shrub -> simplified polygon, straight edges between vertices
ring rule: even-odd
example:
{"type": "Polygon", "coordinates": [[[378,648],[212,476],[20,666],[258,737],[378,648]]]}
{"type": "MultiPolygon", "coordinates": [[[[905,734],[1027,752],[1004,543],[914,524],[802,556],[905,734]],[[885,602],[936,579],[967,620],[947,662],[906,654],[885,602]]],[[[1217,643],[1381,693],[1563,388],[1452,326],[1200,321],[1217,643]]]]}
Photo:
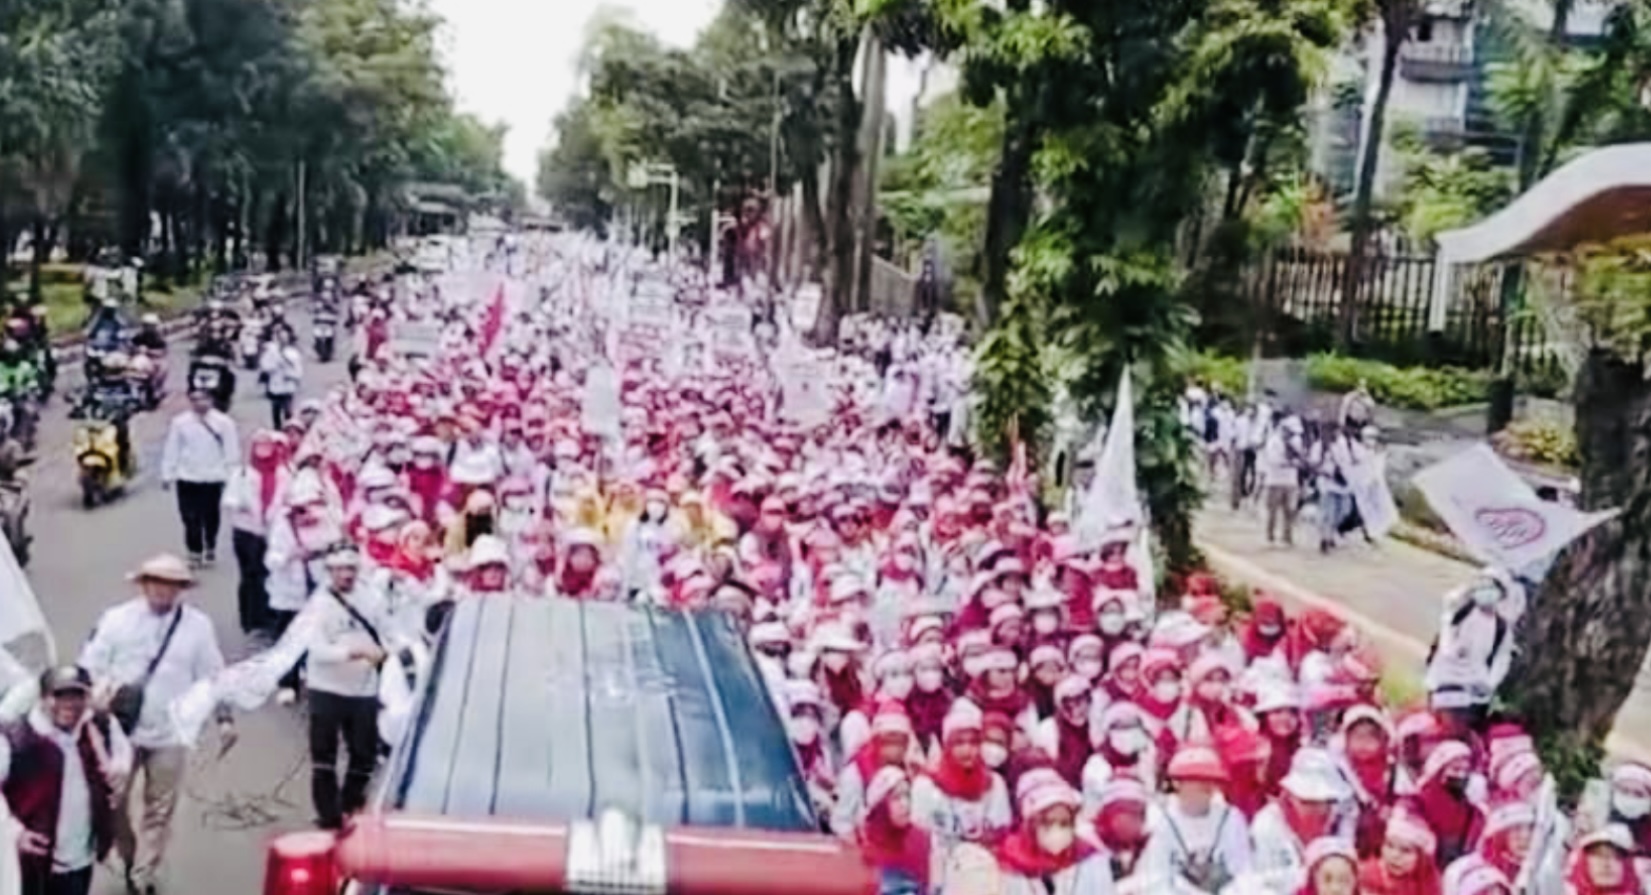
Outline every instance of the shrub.
{"type": "Polygon", "coordinates": [[[1247,393],[1249,376],[1247,360],[1219,355],[1209,352],[1197,352],[1192,355],[1187,375],[1204,383],[1215,385],[1229,396],[1242,397],[1247,393]]]}
{"type": "Polygon", "coordinates": [[[1362,381],[1366,384],[1373,398],[1384,406],[1409,410],[1430,410],[1484,401],[1491,377],[1486,373],[1458,368],[1398,367],[1385,363],[1330,354],[1316,354],[1307,359],[1307,383],[1316,390],[1341,394],[1353,390],[1362,381]]]}
{"type": "Polygon", "coordinates": [[[1514,422],[1493,437],[1493,445],[1506,456],[1516,460],[1569,468],[1577,467],[1580,462],[1577,440],[1573,429],[1548,420],[1522,420],[1514,422]]]}

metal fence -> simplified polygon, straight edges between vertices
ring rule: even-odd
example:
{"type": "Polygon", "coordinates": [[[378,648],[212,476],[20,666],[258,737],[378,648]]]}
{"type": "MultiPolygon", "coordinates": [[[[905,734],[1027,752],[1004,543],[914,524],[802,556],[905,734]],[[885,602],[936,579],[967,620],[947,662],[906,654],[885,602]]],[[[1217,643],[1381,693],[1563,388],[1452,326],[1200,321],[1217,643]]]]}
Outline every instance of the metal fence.
{"type": "MultiPolygon", "coordinates": [[[[1448,301],[1441,329],[1430,327],[1437,272],[1434,258],[1426,256],[1373,254],[1362,265],[1352,354],[1403,364],[1449,365],[1480,369],[1500,367],[1504,350],[1512,350],[1514,370],[1529,379],[1560,379],[1568,375],[1575,348],[1561,334],[1551,311],[1572,288],[1569,272],[1524,262],[1462,269],[1456,278],[1456,294],[1448,301]],[[1519,276],[1519,298],[1504,341],[1501,305],[1504,278],[1519,276]]],[[[1241,288],[1260,328],[1262,352],[1270,356],[1299,356],[1336,347],[1345,294],[1349,291],[1349,255],[1287,248],[1250,264],[1242,272],[1241,288]]]]}

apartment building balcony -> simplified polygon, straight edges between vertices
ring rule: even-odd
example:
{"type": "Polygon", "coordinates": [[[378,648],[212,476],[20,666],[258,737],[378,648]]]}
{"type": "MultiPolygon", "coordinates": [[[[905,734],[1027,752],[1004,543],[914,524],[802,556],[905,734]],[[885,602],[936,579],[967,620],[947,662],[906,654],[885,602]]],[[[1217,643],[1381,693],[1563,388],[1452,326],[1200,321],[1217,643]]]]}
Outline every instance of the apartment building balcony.
{"type": "Polygon", "coordinates": [[[1399,62],[1399,75],[1408,81],[1420,83],[1460,83],[1474,76],[1474,54],[1471,46],[1457,43],[1407,43],[1401,48],[1399,62]]]}

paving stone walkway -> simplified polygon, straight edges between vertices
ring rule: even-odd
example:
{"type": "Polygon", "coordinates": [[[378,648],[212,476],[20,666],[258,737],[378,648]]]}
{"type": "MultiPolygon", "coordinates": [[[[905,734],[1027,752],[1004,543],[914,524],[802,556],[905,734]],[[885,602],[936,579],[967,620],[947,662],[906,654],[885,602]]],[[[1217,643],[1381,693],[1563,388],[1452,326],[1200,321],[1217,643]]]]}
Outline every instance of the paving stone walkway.
{"type": "MultiPolygon", "coordinates": [[[[1369,546],[1358,538],[1326,555],[1318,551],[1315,519],[1299,519],[1293,548],[1267,544],[1261,508],[1251,505],[1234,512],[1225,504],[1210,503],[1195,520],[1195,536],[1217,573],[1268,592],[1293,605],[1334,604],[1362,628],[1389,662],[1411,664],[1419,673],[1427,647],[1438,629],[1443,595],[1472,578],[1475,567],[1390,538],[1369,546]]],[[[1619,714],[1616,731],[1607,746],[1614,752],[1641,760],[1651,759],[1651,676],[1642,671],[1632,696],[1619,714]]]]}

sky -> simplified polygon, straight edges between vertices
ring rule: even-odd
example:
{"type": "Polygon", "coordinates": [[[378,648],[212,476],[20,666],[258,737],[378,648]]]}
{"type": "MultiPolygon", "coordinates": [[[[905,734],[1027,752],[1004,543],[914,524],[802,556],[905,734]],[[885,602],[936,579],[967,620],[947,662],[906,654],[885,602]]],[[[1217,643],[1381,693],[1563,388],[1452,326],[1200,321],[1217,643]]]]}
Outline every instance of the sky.
{"type": "Polygon", "coordinates": [[[505,169],[531,187],[535,179],[538,151],[549,140],[552,118],[564,108],[577,89],[574,67],[587,21],[603,6],[630,9],[637,20],[670,45],[687,46],[713,17],[722,0],[627,0],[605,3],[601,0],[432,0],[433,8],[447,23],[442,39],[443,53],[461,109],[509,126],[505,155],[505,169]]]}
{"type": "MultiPolygon", "coordinates": [[[[579,89],[574,68],[588,22],[599,9],[629,10],[631,18],[669,45],[687,47],[714,17],[723,0],[432,0],[433,9],[447,22],[441,36],[442,53],[460,108],[490,123],[506,123],[505,169],[531,189],[535,182],[538,153],[550,140],[552,121],[579,89]]],[[[921,62],[891,61],[887,96],[890,108],[899,116],[918,92],[921,62]]]]}

